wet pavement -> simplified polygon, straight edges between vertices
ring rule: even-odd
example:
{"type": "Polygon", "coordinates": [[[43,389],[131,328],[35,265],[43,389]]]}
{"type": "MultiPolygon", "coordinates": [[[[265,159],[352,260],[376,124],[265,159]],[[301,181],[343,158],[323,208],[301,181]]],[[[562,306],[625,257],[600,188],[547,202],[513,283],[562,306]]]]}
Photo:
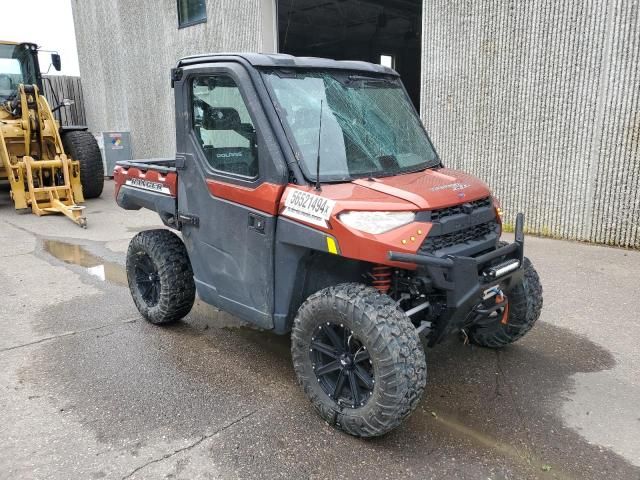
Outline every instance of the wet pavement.
{"type": "Polygon", "coordinates": [[[529,237],[526,250],[540,272],[545,290],[545,305],[540,323],[522,341],[499,352],[463,344],[455,337],[427,352],[429,384],[420,406],[404,425],[385,437],[361,441],[335,431],[320,420],[296,384],[289,352],[289,339],[252,328],[229,315],[198,302],[185,320],[169,327],[157,327],[142,321],[131,301],[122,267],[128,239],[141,229],[158,227],[159,221],[152,212],[124,212],[114,206],[110,183],[102,198],[87,203],[88,229],[83,231],[64,218],[16,214],[0,190],[0,285],[3,304],[0,315],[0,478],[475,478],[640,478],[640,355],[637,345],[640,335],[640,252],[529,237]]]}

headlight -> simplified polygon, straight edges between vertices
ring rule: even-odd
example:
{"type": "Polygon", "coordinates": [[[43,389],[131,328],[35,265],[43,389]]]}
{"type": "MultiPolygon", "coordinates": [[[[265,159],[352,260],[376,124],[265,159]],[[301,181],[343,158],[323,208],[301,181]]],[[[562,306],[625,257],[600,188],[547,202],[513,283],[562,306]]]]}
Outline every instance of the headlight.
{"type": "Polygon", "coordinates": [[[416,215],[412,212],[395,212],[373,211],[349,211],[339,215],[339,220],[349,227],[371,234],[377,234],[384,233],[399,227],[410,223],[414,221],[416,215]]]}

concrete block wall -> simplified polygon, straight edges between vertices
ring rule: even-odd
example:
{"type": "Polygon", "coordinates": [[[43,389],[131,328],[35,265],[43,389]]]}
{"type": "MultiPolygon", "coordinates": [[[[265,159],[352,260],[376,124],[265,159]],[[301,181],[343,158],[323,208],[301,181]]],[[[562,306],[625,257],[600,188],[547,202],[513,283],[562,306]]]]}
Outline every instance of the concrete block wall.
{"type": "Polygon", "coordinates": [[[85,99],[88,126],[94,131],[131,130],[133,156],[140,158],[171,156],[175,154],[174,96],[170,86],[170,70],[181,57],[198,53],[233,51],[273,51],[273,28],[263,18],[272,18],[271,0],[207,0],[207,22],[179,29],[176,0],[72,0],[81,76],[85,99]]]}
{"type": "Polygon", "coordinates": [[[532,232],[562,238],[640,248],[640,1],[633,0],[425,0],[423,20],[423,67],[422,113],[423,119],[445,164],[472,172],[486,181],[499,197],[510,221],[519,210],[525,212],[527,229],[532,232]]]}

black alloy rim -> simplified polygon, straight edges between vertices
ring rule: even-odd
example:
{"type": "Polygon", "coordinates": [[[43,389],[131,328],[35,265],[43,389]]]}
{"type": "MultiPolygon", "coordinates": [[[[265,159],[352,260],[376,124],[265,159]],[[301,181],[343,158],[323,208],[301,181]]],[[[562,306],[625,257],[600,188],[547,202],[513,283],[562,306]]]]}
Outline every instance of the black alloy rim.
{"type": "Polygon", "coordinates": [[[352,408],[358,408],[365,405],[373,393],[375,382],[373,364],[366,346],[354,336],[352,331],[342,324],[339,325],[325,321],[314,330],[310,345],[310,357],[317,380],[323,391],[339,405],[352,408]]]}
{"type": "Polygon", "coordinates": [[[158,302],[161,287],[159,275],[155,266],[151,259],[148,255],[144,254],[138,257],[135,266],[135,279],[137,288],[143,300],[150,306],[155,306],[158,302]]]}

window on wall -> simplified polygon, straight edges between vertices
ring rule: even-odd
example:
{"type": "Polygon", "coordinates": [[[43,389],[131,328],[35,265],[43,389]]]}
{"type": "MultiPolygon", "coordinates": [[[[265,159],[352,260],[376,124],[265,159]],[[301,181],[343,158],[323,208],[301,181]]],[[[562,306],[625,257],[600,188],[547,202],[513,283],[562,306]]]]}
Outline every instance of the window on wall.
{"type": "Polygon", "coordinates": [[[207,76],[194,79],[192,87],[192,102],[193,128],[208,163],[216,171],[253,178],[258,175],[257,134],[241,93],[233,79],[226,76],[207,76]]]}
{"type": "Polygon", "coordinates": [[[180,28],[204,22],[207,20],[206,9],[206,0],[177,0],[179,29],[180,28]]]}
{"type": "Polygon", "coordinates": [[[386,54],[382,54],[381,56],[380,54],[380,65],[393,69],[395,68],[395,59],[393,55],[386,54]]]}

